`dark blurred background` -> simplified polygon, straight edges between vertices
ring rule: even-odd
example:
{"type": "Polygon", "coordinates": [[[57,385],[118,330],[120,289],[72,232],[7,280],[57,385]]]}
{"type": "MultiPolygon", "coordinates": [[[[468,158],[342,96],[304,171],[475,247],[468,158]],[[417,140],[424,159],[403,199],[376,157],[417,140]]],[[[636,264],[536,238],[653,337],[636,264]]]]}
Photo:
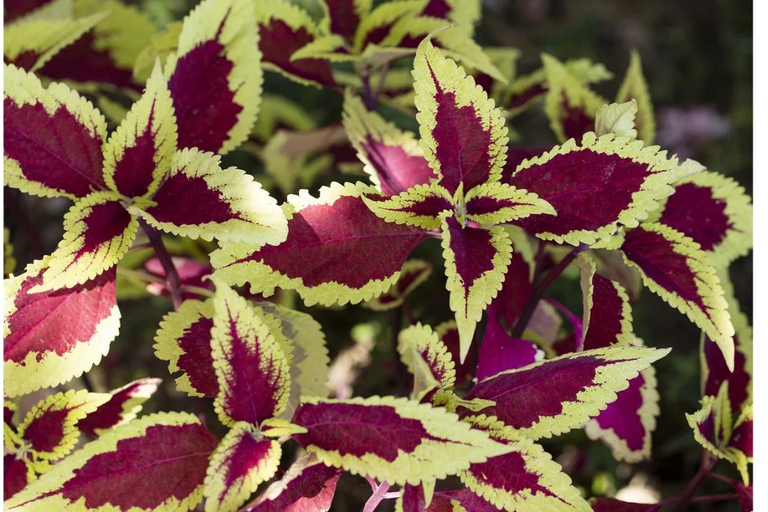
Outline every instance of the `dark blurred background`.
{"type": "MultiPolygon", "coordinates": [[[[602,0],[484,0],[484,16],[475,36],[482,46],[511,46],[520,49],[519,74],[538,70],[542,51],[563,59],[585,57],[604,64],[614,75],[614,79],[595,85],[596,90],[612,98],[628,65],[630,49],[639,49],[656,112],[659,145],[683,157],[694,158],[712,170],[734,178],[752,192],[752,5],[746,0],[660,0],[626,1],[602,0]]],[[[670,355],[656,364],[662,411],[654,437],[653,461],[629,466],[616,463],[606,447],[577,431],[544,444],[589,496],[613,495],[620,490],[624,499],[677,496],[697,470],[702,451],[690,432],[684,414],[697,410],[699,398],[699,332],[686,318],[646,291],[634,309],[636,333],[650,346],[675,348],[670,355]]],[[[148,410],[191,410],[206,414],[209,423],[217,423],[209,402],[185,397],[176,392],[166,366],[153,355],[152,342],[159,320],[170,308],[169,302],[159,296],[121,302],[123,322],[120,336],[94,376],[94,385],[113,388],[144,375],[164,378],[162,391],[146,405],[148,410]]],[[[355,395],[404,394],[395,364],[392,325],[399,320],[394,312],[376,313],[357,305],[334,309],[310,308],[310,312],[323,324],[332,357],[343,352],[351,367],[362,369],[352,388],[355,395]]],[[[265,91],[284,95],[306,107],[321,125],[340,120],[341,99],[337,93],[298,86],[267,72],[265,91]]],[[[424,245],[418,253],[436,263],[431,279],[412,297],[416,315],[432,325],[450,319],[438,245],[424,245]],[[422,313],[420,304],[427,303],[437,296],[437,305],[422,313]]],[[[51,252],[61,236],[61,219],[68,203],[23,197],[24,206],[34,212],[31,221],[41,231],[42,252],[51,252]]],[[[521,136],[520,145],[542,145],[556,142],[541,111],[537,108],[513,125],[521,136]]],[[[360,510],[371,489],[360,477],[343,476],[333,510],[360,510]]],[[[182,18],[196,2],[180,0],[144,0],[139,3],[159,25],[182,18]]],[[[752,316],[752,256],[735,261],[730,271],[743,311],[752,316]]],[[[565,280],[553,290],[558,299],[580,311],[581,298],[577,280],[565,280]]],[[[20,266],[29,261],[33,250],[12,226],[20,266]]],[[[227,158],[251,173],[261,175],[260,164],[237,152],[227,158]]],[[[701,489],[706,494],[732,491],[713,480],[701,489]]],[[[701,505],[697,510],[738,510],[737,505],[701,505]]],[[[721,462],[717,469],[736,477],[736,471],[721,462]]],[[[386,511],[393,501],[381,505],[386,511]]]]}

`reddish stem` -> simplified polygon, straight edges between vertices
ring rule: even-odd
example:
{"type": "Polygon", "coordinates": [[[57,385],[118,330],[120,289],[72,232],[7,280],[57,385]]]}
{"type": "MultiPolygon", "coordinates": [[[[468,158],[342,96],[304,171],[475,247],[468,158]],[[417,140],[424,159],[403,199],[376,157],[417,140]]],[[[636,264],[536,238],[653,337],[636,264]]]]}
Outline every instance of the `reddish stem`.
{"type": "Polygon", "coordinates": [[[371,496],[366,503],[364,507],[363,512],[374,512],[377,506],[384,500],[387,493],[391,485],[385,481],[376,488],[371,496]]]}
{"type": "Polygon", "coordinates": [[[677,512],[682,512],[686,510],[690,502],[694,499],[694,495],[698,488],[708,475],[716,463],[716,459],[713,459],[701,465],[700,469],[691,481],[681,496],[680,501],[675,510],[677,512]]]}
{"type": "Polygon", "coordinates": [[[147,236],[164,270],[166,278],[166,282],[170,291],[174,307],[177,311],[183,302],[182,283],[176,268],[169,253],[162,240],[162,236],[157,230],[150,226],[143,220],[139,220],[140,225],[147,236]]]}
{"type": "Polygon", "coordinates": [[[519,338],[525,330],[539,302],[549,288],[568,266],[574,261],[578,254],[588,247],[581,245],[572,249],[555,267],[551,269],[541,281],[533,287],[532,294],[523,311],[511,334],[512,338],[519,338]]]}

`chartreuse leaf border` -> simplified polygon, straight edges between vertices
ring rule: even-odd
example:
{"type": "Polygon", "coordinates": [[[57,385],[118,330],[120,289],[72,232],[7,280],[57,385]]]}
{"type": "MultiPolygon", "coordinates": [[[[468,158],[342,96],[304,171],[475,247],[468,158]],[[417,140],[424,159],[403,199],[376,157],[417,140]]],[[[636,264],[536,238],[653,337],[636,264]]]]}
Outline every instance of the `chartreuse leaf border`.
{"type": "Polygon", "coordinates": [[[644,285],[670,305],[687,316],[692,322],[700,328],[720,347],[729,368],[733,367],[735,350],[732,337],[735,333],[728,310],[728,305],[715,269],[708,257],[692,239],[673,229],[659,223],[644,223],[641,228],[650,232],[659,234],[672,245],[674,252],[685,257],[690,271],[694,274],[697,291],[708,314],[701,310],[698,306],[667,290],[649,276],[625,254],[623,254],[626,263],[639,271],[644,285]]]}
{"type": "Polygon", "coordinates": [[[691,159],[679,164],[676,157],[667,158],[667,153],[656,146],[645,147],[642,141],[633,140],[608,134],[599,137],[593,132],[588,132],[583,136],[580,145],[573,138],[536,157],[525,160],[517,167],[516,172],[536,166],[546,166],[547,162],[557,156],[582,151],[590,151],[600,154],[615,155],[639,163],[648,165],[651,175],[644,180],[640,190],[633,193],[631,203],[623,209],[616,220],[595,230],[574,230],[562,235],[545,232],[536,233],[536,237],[549,241],[577,246],[582,243],[594,246],[597,242],[608,240],[617,233],[619,226],[634,228],[647,218],[649,213],[659,208],[660,201],[669,196],[673,190],[670,184],[685,177],[702,171],[704,167],[691,159]]]}
{"type": "Polygon", "coordinates": [[[495,103],[475,81],[472,76],[467,76],[463,68],[451,59],[444,57],[440,51],[434,47],[428,36],[418,47],[413,70],[415,96],[414,103],[418,111],[416,115],[421,137],[419,143],[430,166],[441,179],[446,177],[442,171],[441,164],[437,156],[437,144],[433,132],[436,125],[436,116],[438,104],[435,98],[438,86],[447,93],[453,93],[457,107],[471,106],[484,131],[489,134],[490,142],[487,152],[489,158],[490,170],[486,181],[490,182],[499,181],[506,161],[508,140],[506,123],[500,111],[495,108],[495,103]]]}
{"type": "Polygon", "coordinates": [[[383,406],[393,408],[399,417],[419,421],[428,434],[441,440],[424,439],[411,453],[400,452],[395,460],[390,462],[370,452],[359,457],[351,454],[341,455],[337,450],[325,450],[311,444],[304,447],[326,465],[342,468],[354,474],[369,476],[393,484],[418,484],[426,479],[441,479],[467,468],[474,462],[484,462],[488,458],[508,452],[508,448],[494,441],[483,431],[471,428],[469,424],[443,409],[404,398],[374,396],[367,398],[355,398],[342,400],[304,397],[302,404],[354,404],[364,406],[383,406]]]}
{"type": "MultiPolygon", "coordinates": [[[[44,88],[38,77],[31,73],[27,73],[15,66],[6,64],[4,68],[4,98],[19,106],[41,104],[49,116],[53,116],[59,109],[63,109],[73,115],[85,129],[104,144],[107,136],[107,124],[103,114],[86,99],[63,83],[55,82],[44,88]]],[[[25,177],[19,162],[4,155],[4,184],[29,194],[44,197],[54,197],[61,196],[76,200],[76,195],[49,187],[39,182],[31,181],[25,177]]]]}
{"type": "Polygon", "coordinates": [[[261,483],[271,478],[276,472],[279,466],[281,453],[281,446],[277,441],[264,439],[258,440],[260,434],[255,431],[252,425],[244,422],[237,422],[221,441],[211,457],[204,482],[205,512],[236,512],[261,483]],[[266,456],[254,466],[249,468],[234,481],[228,482],[229,472],[234,470],[239,471],[244,468],[233,468],[228,462],[228,458],[233,455],[233,450],[237,450],[239,441],[246,436],[253,436],[257,442],[268,442],[269,446],[266,456]]]}
{"type": "MultiPolygon", "coordinates": [[[[385,279],[373,279],[360,288],[352,288],[334,281],[306,287],[300,277],[292,278],[278,272],[267,265],[253,260],[240,264],[235,268],[227,266],[240,259],[248,256],[262,247],[238,243],[233,244],[220,244],[220,249],[211,254],[211,263],[216,270],[214,276],[233,286],[241,286],[250,282],[252,292],[271,295],[276,288],[297,290],[307,306],[318,304],[326,306],[337,304],[357,303],[371,299],[384,293],[396,283],[400,274],[400,270],[385,279]]],[[[309,206],[316,205],[331,205],[339,199],[345,197],[362,198],[365,194],[378,195],[377,188],[360,182],[343,184],[336,182],[322,188],[318,191],[318,197],[314,197],[306,190],[301,190],[298,195],[290,195],[282,207],[286,218],[290,221],[294,214],[309,206]]]]}
{"type": "MultiPolygon", "coordinates": [[[[49,472],[4,503],[7,510],[18,510],[47,512],[51,510],[74,510],[100,512],[114,511],[115,507],[108,504],[97,507],[88,507],[80,498],[74,502],[68,500],[59,493],[65,483],[76,477],[80,468],[97,455],[115,451],[120,440],[140,438],[153,426],[174,426],[199,425],[203,428],[198,418],[191,413],[163,412],[149,415],[117,428],[89,443],[53,467],[49,472]]],[[[201,501],[203,494],[203,482],[201,481],[194,491],[180,501],[172,496],[167,498],[160,507],[153,508],[159,512],[190,510],[201,501]]],[[[135,508],[137,512],[145,509],[135,508]]]]}
{"type": "Polygon", "coordinates": [[[568,354],[555,358],[543,360],[522,368],[506,371],[489,378],[485,382],[514,373],[523,373],[531,369],[559,361],[584,357],[597,357],[604,363],[598,365],[594,378],[577,394],[576,401],[562,402],[562,410],[558,415],[545,417],[533,423],[530,427],[520,428],[502,427],[503,422],[496,417],[483,414],[472,419],[473,423],[481,426],[494,427],[496,437],[512,440],[524,437],[534,440],[556,436],[582,426],[591,418],[597,416],[604,407],[616,400],[616,393],[626,389],[630,380],[647,368],[655,361],[667,355],[672,350],[632,346],[611,347],[568,354]]]}
{"type": "MultiPolygon", "coordinates": [[[[116,303],[110,309],[108,316],[99,321],[92,336],[86,340],[78,340],[74,348],[65,354],[59,355],[54,351],[47,352],[40,358],[40,351],[30,351],[21,364],[6,359],[3,366],[4,376],[4,392],[6,396],[13,397],[30,393],[39,389],[57,386],[83,374],[96,364],[107,354],[111,342],[119,333],[121,316],[119,308],[116,303]]],[[[15,297],[20,292],[22,283],[32,276],[39,275],[47,266],[50,255],[28,265],[24,273],[4,280],[5,304],[3,333],[5,337],[10,334],[8,319],[16,312],[15,297]]]]}

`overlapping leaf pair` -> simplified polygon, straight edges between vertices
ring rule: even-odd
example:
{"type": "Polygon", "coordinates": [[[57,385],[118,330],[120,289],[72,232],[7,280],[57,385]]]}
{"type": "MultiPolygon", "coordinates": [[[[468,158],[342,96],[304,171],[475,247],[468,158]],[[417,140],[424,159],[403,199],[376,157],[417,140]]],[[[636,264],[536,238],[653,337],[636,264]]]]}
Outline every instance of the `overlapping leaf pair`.
{"type": "Polygon", "coordinates": [[[467,510],[511,511],[558,510],[591,510],[568,478],[535,441],[578,428],[591,418],[613,417],[623,411],[608,413],[611,402],[627,404],[626,393],[632,393],[633,382],[649,371],[652,362],[664,356],[668,351],[644,348],[620,343],[613,347],[596,346],[577,354],[571,354],[540,362],[522,361],[481,380],[469,390],[464,398],[460,398],[451,390],[455,383],[455,363],[441,337],[429,327],[415,324],[400,333],[398,348],[404,363],[414,376],[413,398],[455,410],[464,420],[506,446],[507,452],[475,464],[458,474],[467,489],[434,493],[434,482],[425,482],[420,486],[406,486],[396,508],[403,511],[442,510],[441,506],[455,504],[467,510]]]}
{"type": "Polygon", "coordinates": [[[260,483],[271,478],[277,469],[281,452],[280,444],[273,439],[303,430],[287,422],[298,403],[299,395],[327,396],[326,380],[328,359],[320,326],[307,315],[268,304],[258,307],[253,306],[226,286],[219,284],[215,298],[203,302],[191,300],[185,302],[179,310],[168,315],[158,331],[155,348],[159,358],[168,361],[171,372],[183,371],[182,376],[177,379],[177,388],[194,396],[212,397],[220,420],[231,429],[214,453],[204,489],[208,510],[236,510],[255,490],[260,483]]]}
{"type": "MultiPolygon", "coordinates": [[[[214,453],[205,486],[206,505],[209,510],[235,510],[263,482],[273,475],[279,462],[280,444],[272,438],[291,436],[324,464],[395,483],[417,484],[424,479],[445,477],[503,451],[502,447],[451,414],[414,401],[391,398],[326,400],[327,357],[318,325],[306,315],[270,305],[252,306],[230,289],[220,285],[215,298],[205,302],[187,301],[180,310],[169,315],[158,332],[156,350],[159,357],[169,361],[171,371],[183,371],[184,375],[177,380],[180,389],[192,394],[215,397],[215,406],[221,421],[232,428],[214,453]]],[[[272,503],[268,492],[256,502],[272,503]]]]}
{"type": "Polygon", "coordinates": [[[373,7],[371,0],[330,0],[321,2],[325,14],[319,25],[300,7],[285,0],[260,2],[256,8],[265,68],[276,71],[300,83],[337,88],[341,79],[335,76],[330,63],[351,61],[367,69],[368,73],[393,60],[411,54],[423,37],[451,23],[456,29],[436,36],[436,43],[457,58],[497,78],[502,77],[470,35],[480,15],[480,3],[474,0],[463,1],[407,0],[390,1],[373,7]]]}
{"type": "Polygon", "coordinates": [[[5,405],[5,469],[4,494],[6,501],[23,489],[41,474],[51,470],[51,463],[66,456],[75,447],[82,432],[93,437],[113,427],[131,421],[144,403],[156,390],[160,379],[140,379],[114,391],[110,394],[76,391],[60,392],[43,399],[23,418],[18,427],[14,427],[13,419],[16,404],[6,398],[5,405]]]}

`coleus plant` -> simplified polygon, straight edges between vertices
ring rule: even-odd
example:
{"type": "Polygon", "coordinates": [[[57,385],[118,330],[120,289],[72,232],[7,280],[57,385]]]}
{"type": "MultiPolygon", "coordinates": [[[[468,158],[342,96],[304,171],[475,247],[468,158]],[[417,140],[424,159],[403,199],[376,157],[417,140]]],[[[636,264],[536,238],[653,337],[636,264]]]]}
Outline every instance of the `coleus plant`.
{"type": "MultiPolygon", "coordinates": [[[[58,249],[6,280],[4,361],[6,506],[9,510],[190,510],[205,502],[204,510],[329,510],[342,474],[361,475],[373,486],[366,512],[394,497],[396,510],[651,510],[695,500],[696,484],[679,497],[649,507],[605,498],[590,503],[539,441],[580,428],[607,445],[616,459],[634,464],[651,456],[651,438],[660,412],[653,363],[670,350],[645,347],[632,328],[633,275],[696,324],[702,331],[703,407],[688,418],[696,440],[709,452],[694,483],[711,476],[729,481],[744,504],[751,498],[748,465],[752,459],[751,331],[728,286],[727,266],[751,248],[751,202],[736,182],[653,147],[653,113],[637,54],[612,105],[587,89],[610,74],[598,64],[543,57],[544,69],[529,76],[516,77],[514,49],[486,53],[471,39],[479,1],[323,1],[320,20],[289,1],[203,0],[182,23],[143,31],[143,14],[114,0],[102,12],[81,2],[57,20],[53,0],[30,12],[20,7],[6,17],[15,40],[5,48],[5,184],[30,194],[73,199],[58,249]],[[262,68],[344,94],[343,127],[370,181],[332,182],[314,194],[302,189],[280,206],[250,175],[233,166],[222,170],[219,159],[252,137],[268,145],[283,122],[303,129],[318,128],[303,112],[268,114],[261,107],[262,68]],[[174,309],[158,326],[154,353],[176,377],[176,391],[208,401],[214,413],[163,412],[137,417],[144,402],[158,390],[159,379],[142,378],[107,393],[55,389],[18,422],[13,420],[30,392],[69,385],[101,359],[119,330],[119,276],[146,280],[150,292],[171,298],[174,309]],[[410,396],[329,397],[330,357],[322,327],[310,314],[287,307],[294,289],[306,306],[360,303],[375,311],[394,310],[399,361],[414,377],[410,396]],[[436,264],[408,256],[429,249],[430,239],[440,239],[452,320],[431,329],[412,316],[411,306],[436,264]],[[561,145],[537,148],[510,148],[508,119],[540,97],[561,145]],[[584,307],[580,316],[548,295],[548,288],[577,261],[584,307]],[[171,256],[162,233],[217,243],[209,262],[171,256]],[[398,128],[375,110],[380,101],[416,109],[420,139],[398,128]],[[133,101],[123,112],[98,93],[94,97],[115,128],[108,137],[105,116],[72,86],[88,94],[115,87],[133,101]],[[387,88],[389,67],[413,57],[412,93],[387,88]],[[127,268],[128,252],[148,247],[155,253],[138,268],[127,268]],[[742,482],[712,471],[718,458],[737,465],[742,482]],[[140,226],[148,243],[136,242],[140,226]],[[82,436],[91,441],[73,451],[82,436]]],[[[300,180],[277,180],[285,192],[300,180]]]]}

